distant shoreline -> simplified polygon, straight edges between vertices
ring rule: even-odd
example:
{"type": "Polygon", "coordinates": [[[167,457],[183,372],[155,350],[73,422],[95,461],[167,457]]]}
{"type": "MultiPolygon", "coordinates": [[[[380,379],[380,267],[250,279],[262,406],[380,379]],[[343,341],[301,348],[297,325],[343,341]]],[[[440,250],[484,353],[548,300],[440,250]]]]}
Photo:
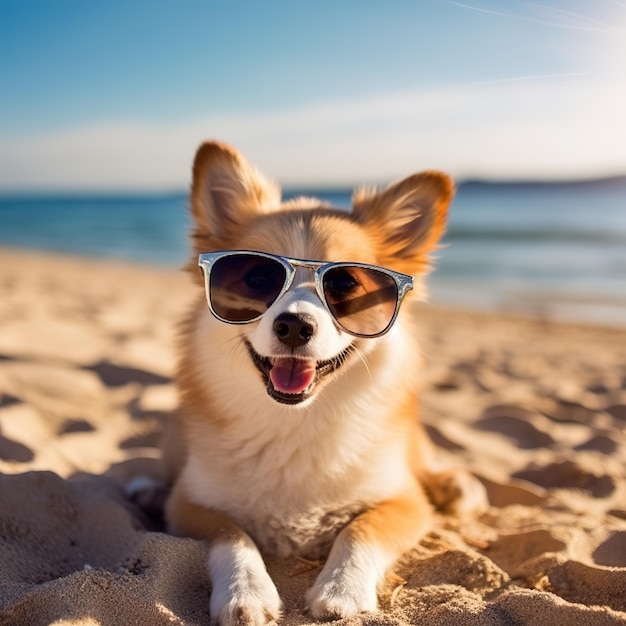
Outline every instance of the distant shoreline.
{"type": "MultiPolygon", "coordinates": [[[[156,198],[187,198],[189,191],[182,189],[90,189],[0,189],[0,200],[39,200],[43,198],[58,200],[102,198],[123,199],[156,198]]],[[[626,188],[626,174],[612,176],[594,177],[575,179],[543,179],[509,178],[505,179],[474,177],[457,179],[457,189],[469,190],[473,188],[487,189],[492,188],[561,188],[605,187],[626,188]]],[[[287,185],[283,187],[283,196],[290,197],[297,195],[338,194],[351,193],[353,189],[367,183],[361,181],[353,184],[337,185],[287,185]]],[[[380,186],[387,185],[389,181],[377,181],[375,185],[380,186]]]]}

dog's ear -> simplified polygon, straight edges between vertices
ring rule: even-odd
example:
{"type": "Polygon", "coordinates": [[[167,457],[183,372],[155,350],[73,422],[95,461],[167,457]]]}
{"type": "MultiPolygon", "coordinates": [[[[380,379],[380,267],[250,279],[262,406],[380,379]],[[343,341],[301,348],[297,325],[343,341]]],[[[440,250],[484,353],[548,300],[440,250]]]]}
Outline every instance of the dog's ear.
{"type": "Polygon", "coordinates": [[[280,206],[280,188],[269,182],[234,149],[227,145],[215,142],[206,142],[199,147],[194,160],[191,199],[191,209],[196,228],[194,234],[194,238],[203,238],[209,241],[213,240],[222,245],[236,233],[237,229],[255,214],[280,206]]]}
{"type": "Polygon", "coordinates": [[[414,175],[391,185],[380,192],[364,190],[357,191],[353,198],[353,214],[357,221],[370,231],[373,240],[379,243],[378,255],[381,264],[414,274],[424,270],[428,263],[428,253],[434,249],[444,232],[448,207],[454,195],[454,185],[451,177],[439,172],[429,171],[414,175]]]}

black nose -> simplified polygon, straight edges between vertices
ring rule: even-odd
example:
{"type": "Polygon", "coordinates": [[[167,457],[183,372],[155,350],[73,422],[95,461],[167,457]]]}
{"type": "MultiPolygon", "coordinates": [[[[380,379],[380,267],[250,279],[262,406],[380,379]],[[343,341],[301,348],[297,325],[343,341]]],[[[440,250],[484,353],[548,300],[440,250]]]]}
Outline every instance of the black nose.
{"type": "Polygon", "coordinates": [[[311,315],[303,314],[282,313],[274,320],[273,327],[274,333],[281,342],[293,348],[301,346],[307,343],[315,333],[316,329],[316,324],[315,320],[311,315]]]}

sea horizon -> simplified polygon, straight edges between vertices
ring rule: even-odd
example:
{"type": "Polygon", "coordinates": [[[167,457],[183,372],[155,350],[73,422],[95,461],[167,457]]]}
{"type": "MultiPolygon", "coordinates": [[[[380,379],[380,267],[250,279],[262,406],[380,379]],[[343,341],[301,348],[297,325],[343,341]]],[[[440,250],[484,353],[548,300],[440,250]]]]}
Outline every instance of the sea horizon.
{"type": "MultiPolygon", "coordinates": [[[[0,188],[0,200],[28,198],[73,198],[80,197],[89,198],[110,197],[114,198],[135,197],[168,197],[189,196],[189,190],[182,187],[147,188],[121,187],[100,188],[60,187],[41,188],[33,187],[0,188]]],[[[454,179],[456,189],[479,187],[510,188],[542,187],[546,188],[573,187],[613,186],[626,188],[626,173],[620,174],[593,175],[578,177],[558,177],[552,178],[471,176],[464,178],[454,179]]],[[[374,183],[364,182],[337,184],[295,184],[281,185],[283,195],[293,196],[294,195],[347,193],[364,186],[369,187],[384,188],[391,181],[379,181],[374,183]]]]}

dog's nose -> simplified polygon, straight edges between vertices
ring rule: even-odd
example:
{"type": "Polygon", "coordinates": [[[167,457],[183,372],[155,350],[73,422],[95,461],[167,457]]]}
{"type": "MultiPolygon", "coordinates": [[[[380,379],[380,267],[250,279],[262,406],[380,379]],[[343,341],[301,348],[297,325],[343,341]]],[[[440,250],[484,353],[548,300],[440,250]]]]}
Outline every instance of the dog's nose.
{"type": "Polygon", "coordinates": [[[305,314],[281,313],[274,321],[273,325],[274,333],[281,342],[293,348],[301,346],[307,343],[315,333],[317,325],[315,320],[311,315],[305,314]]]}

